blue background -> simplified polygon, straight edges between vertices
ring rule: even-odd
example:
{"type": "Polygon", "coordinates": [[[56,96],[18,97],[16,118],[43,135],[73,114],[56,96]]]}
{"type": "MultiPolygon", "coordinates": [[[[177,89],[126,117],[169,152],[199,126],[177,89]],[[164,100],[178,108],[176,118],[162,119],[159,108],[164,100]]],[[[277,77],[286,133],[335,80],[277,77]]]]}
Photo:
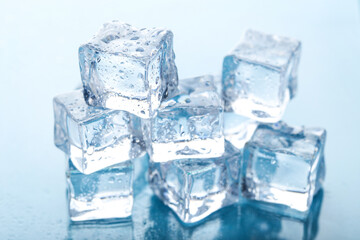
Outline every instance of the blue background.
{"type": "MultiPolygon", "coordinates": [[[[296,38],[302,41],[303,45],[299,74],[298,96],[288,105],[284,120],[291,125],[321,126],[329,131],[326,146],[327,176],[325,182],[323,200],[318,225],[317,239],[356,239],[360,233],[360,193],[359,189],[360,179],[359,135],[360,131],[360,69],[360,34],[359,3],[355,1],[264,1],[241,2],[237,1],[112,1],[13,1],[1,0],[0,5],[0,213],[0,239],[82,239],[87,234],[109,238],[126,237],[125,233],[140,239],[144,237],[156,237],[161,232],[171,231],[177,238],[221,238],[226,236],[227,229],[231,229],[232,220],[225,220],[239,208],[221,212],[200,226],[189,229],[182,227],[168,210],[152,197],[148,187],[142,193],[144,198],[138,206],[144,213],[137,212],[132,226],[93,226],[89,227],[69,226],[67,218],[65,192],[64,155],[53,145],[53,120],[52,99],[54,95],[72,90],[81,83],[77,57],[78,46],[89,39],[98,29],[103,22],[118,19],[140,27],[167,27],[175,33],[174,46],[180,79],[210,73],[220,74],[223,56],[233,48],[246,28],[252,28],[263,31],[296,38]],[[146,219],[152,211],[157,217],[146,219]],[[163,225],[157,220],[165,220],[163,225]]],[[[300,238],[301,233],[294,233],[289,238],[300,238]]],[[[284,224],[281,231],[288,231],[284,224]]]]}

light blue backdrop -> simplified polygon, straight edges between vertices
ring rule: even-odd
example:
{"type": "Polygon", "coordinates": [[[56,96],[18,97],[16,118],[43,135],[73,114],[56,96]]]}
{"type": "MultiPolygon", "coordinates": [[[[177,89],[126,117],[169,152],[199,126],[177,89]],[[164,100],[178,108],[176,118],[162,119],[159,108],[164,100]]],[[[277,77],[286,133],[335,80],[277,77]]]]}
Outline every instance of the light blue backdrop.
{"type": "MultiPolygon", "coordinates": [[[[318,239],[349,239],[359,237],[360,201],[360,159],[359,155],[360,113],[360,42],[359,5],[357,1],[309,1],[208,1],[89,1],[19,1],[1,0],[0,5],[0,207],[0,239],[63,239],[69,236],[65,200],[64,155],[53,146],[53,125],[52,96],[71,90],[80,83],[80,77],[77,56],[77,47],[90,38],[105,21],[117,19],[139,26],[151,26],[166,27],[172,30],[175,36],[174,45],[180,78],[220,72],[223,56],[233,48],[246,27],[301,39],[303,48],[299,72],[299,93],[289,105],[284,118],[291,125],[322,126],[328,130],[326,153],[327,175],[319,226],[318,239]]],[[[220,235],[213,231],[207,237],[220,235]]]]}

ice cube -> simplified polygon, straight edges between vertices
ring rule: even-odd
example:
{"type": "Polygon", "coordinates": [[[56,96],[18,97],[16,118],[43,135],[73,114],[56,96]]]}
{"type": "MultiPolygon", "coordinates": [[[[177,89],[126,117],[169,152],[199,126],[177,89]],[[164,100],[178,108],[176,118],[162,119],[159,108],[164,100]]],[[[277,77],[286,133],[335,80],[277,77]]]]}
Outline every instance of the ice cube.
{"type": "Polygon", "coordinates": [[[84,90],[84,94],[86,101],[89,105],[127,111],[143,118],[148,118],[152,116],[154,110],[158,108],[163,98],[165,98],[169,95],[176,89],[178,80],[177,69],[174,61],[175,55],[173,51],[173,35],[171,31],[162,29],[153,28],[149,29],[145,28],[139,29],[133,27],[128,24],[116,21],[104,24],[100,30],[90,41],[79,48],[79,59],[81,74],[84,90]]]}
{"type": "Polygon", "coordinates": [[[235,114],[232,112],[228,112],[224,113],[224,135],[226,140],[230,142],[233,146],[239,149],[243,149],[244,145],[250,140],[258,124],[257,122],[247,118],[240,115],[235,114]]]}
{"type": "Polygon", "coordinates": [[[321,190],[315,197],[308,215],[305,219],[300,219],[292,218],[259,209],[250,204],[243,205],[241,208],[241,227],[245,230],[243,238],[246,239],[263,239],[266,235],[266,239],[293,239],[295,235],[299,239],[315,239],[318,231],[318,221],[321,209],[323,194],[321,190]]]}
{"type": "Polygon", "coordinates": [[[144,136],[146,140],[147,147],[153,161],[158,162],[163,162],[177,159],[188,158],[204,158],[217,157],[221,156],[224,152],[223,119],[223,109],[221,99],[216,90],[212,76],[204,76],[194,78],[181,80],[179,87],[179,94],[163,102],[157,112],[157,116],[149,120],[142,120],[144,136]]]}
{"type": "Polygon", "coordinates": [[[83,94],[81,90],[71,92],[54,97],[54,110],[55,122],[54,135],[55,145],[67,154],[72,160],[74,165],[82,173],[89,174],[109,166],[137,157],[143,152],[141,144],[141,139],[139,134],[140,122],[139,118],[124,111],[102,109],[88,106],[83,99],[83,94]]]}
{"type": "Polygon", "coordinates": [[[184,159],[162,163],[158,163],[150,161],[149,170],[149,183],[155,194],[168,206],[173,210],[184,223],[195,223],[200,221],[212,213],[224,207],[232,204],[238,201],[239,177],[239,167],[242,155],[241,152],[234,148],[230,143],[226,143],[226,151],[224,156],[218,158],[198,159],[184,159]]]}
{"type": "Polygon", "coordinates": [[[262,122],[275,122],[280,120],[290,98],[295,96],[297,85],[297,70],[300,56],[301,46],[301,42],[289,38],[266,34],[248,29],[245,33],[239,45],[228,55],[224,59],[222,76],[223,90],[223,94],[225,102],[225,110],[234,112],[262,122]]]}
{"type": "Polygon", "coordinates": [[[133,203],[133,190],[132,186],[133,180],[133,164],[131,160],[120,163],[88,175],[83,174],[76,169],[72,163],[73,161],[69,159],[68,162],[67,176],[68,192],[69,214],[72,221],[85,221],[101,219],[108,219],[127,218],[131,216],[131,214],[133,203]]]}
{"type": "Polygon", "coordinates": [[[245,198],[263,203],[273,209],[274,211],[294,213],[294,215],[306,215],[315,194],[320,189],[325,175],[324,168],[324,147],[326,136],[326,130],[319,128],[310,128],[306,127],[296,128],[291,127],[282,122],[272,124],[260,124],[257,128],[251,140],[245,145],[244,152],[244,161],[242,167],[242,193],[245,198]]]}

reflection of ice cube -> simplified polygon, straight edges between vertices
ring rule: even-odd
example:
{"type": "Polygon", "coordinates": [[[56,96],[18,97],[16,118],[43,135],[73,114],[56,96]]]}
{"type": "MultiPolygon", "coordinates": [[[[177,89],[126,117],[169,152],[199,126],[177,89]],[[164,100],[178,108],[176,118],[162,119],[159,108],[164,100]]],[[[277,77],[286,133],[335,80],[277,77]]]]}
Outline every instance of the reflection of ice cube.
{"type": "Polygon", "coordinates": [[[320,189],[324,176],[324,147],[326,136],[326,130],[318,128],[293,128],[288,126],[282,122],[274,124],[260,124],[255,131],[250,141],[245,145],[244,152],[244,161],[242,167],[242,193],[244,197],[248,199],[266,203],[273,203],[269,207],[274,208],[275,211],[295,210],[293,214],[298,215],[306,214],[312,202],[314,194],[320,189]]]}
{"type": "Polygon", "coordinates": [[[79,58],[81,74],[84,90],[84,95],[88,104],[94,106],[127,111],[143,118],[149,118],[159,106],[162,99],[170,95],[176,88],[178,80],[177,71],[174,60],[175,56],[173,50],[173,35],[171,31],[153,28],[149,29],[144,28],[137,29],[127,24],[116,21],[104,24],[100,30],[90,41],[79,48],[79,58]]]}
{"type": "Polygon", "coordinates": [[[157,116],[149,120],[143,120],[143,130],[144,134],[147,138],[146,143],[153,162],[165,162],[170,160],[186,158],[203,158],[218,157],[222,155],[224,151],[223,120],[223,111],[221,99],[216,90],[212,76],[204,76],[195,78],[181,80],[179,87],[180,91],[178,95],[163,102],[157,112],[157,116]]]}
{"type": "Polygon", "coordinates": [[[200,159],[184,159],[163,163],[157,163],[151,162],[149,170],[149,182],[156,195],[177,214],[182,221],[186,223],[195,223],[221,208],[232,204],[238,201],[238,187],[239,167],[242,154],[229,143],[226,143],[226,151],[224,156],[218,158],[200,159]]]}
{"type": "Polygon", "coordinates": [[[243,239],[262,239],[266,236],[267,239],[293,239],[295,235],[299,239],[315,239],[318,231],[318,221],[320,214],[323,196],[323,191],[320,191],[315,197],[307,217],[301,220],[287,217],[259,209],[250,204],[246,204],[241,207],[241,226],[244,231],[243,239]]]}
{"type": "Polygon", "coordinates": [[[246,142],[250,140],[257,126],[256,122],[240,115],[234,114],[235,113],[226,112],[228,113],[224,113],[224,133],[225,139],[231,143],[234,146],[239,149],[242,149],[246,143],[246,142]]]}
{"type": "Polygon", "coordinates": [[[92,223],[82,224],[70,224],[68,228],[68,235],[67,239],[77,240],[92,239],[133,239],[133,228],[131,220],[126,222],[120,222],[116,223],[106,224],[108,222],[104,222],[104,224],[99,224],[98,222],[91,224],[92,223]]]}
{"type": "Polygon", "coordinates": [[[280,120],[283,114],[289,100],[295,95],[297,86],[297,69],[299,61],[301,48],[301,43],[297,40],[262,33],[248,29],[245,33],[239,45],[228,55],[224,58],[222,75],[223,93],[225,104],[225,109],[228,111],[232,110],[237,113],[259,121],[268,122],[275,122],[280,120]]]}
{"type": "Polygon", "coordinates": [[[132,186],[133,180],[133,165],[131,161],[127,161],[104,169],[88,175],[83,174],[77,170],[69,159],[69,163],[67,173],[69,212],[71,221],[83,221],[99,219],[103,219],[126,218],[131,216],[131,214],[133,203],[133,190],[132,186]]]}
{"type": "Polygon", "coordinates": [[[89,174],[109,166],[137,157],[142,153],[141,136],[138,130],[140,125],[140,119],[124,111],[111,110],[101,109],[89,106],[84,102],[82,91],[79,90],[61,95],[54,97],[55,133],[55,145],[69,155],[75,167],[82,173],[89,174]]]}

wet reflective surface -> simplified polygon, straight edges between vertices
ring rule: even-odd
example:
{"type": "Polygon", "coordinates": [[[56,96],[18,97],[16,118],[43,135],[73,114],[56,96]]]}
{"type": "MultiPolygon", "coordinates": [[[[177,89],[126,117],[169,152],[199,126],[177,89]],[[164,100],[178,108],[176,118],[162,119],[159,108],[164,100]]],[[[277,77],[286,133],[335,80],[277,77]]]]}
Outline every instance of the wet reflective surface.
{"type": "Polygon", "coordinates": [[[186,226],[181,223],[173,212],[160,201],[157,197],[153,195],[148,185],[147,186],[144,175],[135,181],[135,200],[132,220],[125,222],[105,224],[107,223],[79,224],[69,224],[67,237],[70,239],[100,239],[104,238],[111,239],[176,239],[254,239],[291,239],[295,237],[297,239],[315,239],[318,233],[319,223],[319,218],[324,194],[322,190],[316,195],[307,218],[303,220],[295,219],[263,211],[250,205],[235,205],[227,207],[211,215],[208,219],[194,226],[186,226]]]}
{"type": "Polygon", "coordinates": [[[100,5],[94,1],[44,1],[2,0],[0,6],[0,142],[0,239],[86,239],[88,234],[97,236],[104,234],[110,239],[131,236],[138,239],[149,236],[153,238],[170,237],[201,239],[224,238],[235,236],[239,238],[260,238],[261,233],[269,232],[268,238],[283,238],[300,239],[304,236],[320,239],[357,239],[360,234],[359,222],[360,216],[359,192],[360,173],[359,143],[360,125],[359,96],[360,82],[359,60],[360,52],[360,34],[359,1],[311,0],[292,2],[284,0],[268,1],[207,1],[205,11],[203,1],[133,1],[126,3],[118,1],[100,5]],[[121,224],[88,226],[69,226],[65,192],[65,163],[63,153],[53,145],[53,112],[52,99],[55,95],[73,90],[81,82],[77,48],[92,35],[103,22],[119,18],[136,26],[170,27],[174,34],[174,49],[180,79],[207,74],[220,74],[223,57],[235,46],[244,30],[249,28],[299,39],[303,44],[299,73],[297,95],[288,105],[283,120],[291,125],[320,126],[328,131],[325,153],[327,174],[325,179],[321,210],[316,224],[300,222],[251,209],[231,207],[213,215],[201,225],[189,228],[182,226],[172,212],[153,197],[147,187],[136,193],[134,216],[130,226],[121,224]]]}

